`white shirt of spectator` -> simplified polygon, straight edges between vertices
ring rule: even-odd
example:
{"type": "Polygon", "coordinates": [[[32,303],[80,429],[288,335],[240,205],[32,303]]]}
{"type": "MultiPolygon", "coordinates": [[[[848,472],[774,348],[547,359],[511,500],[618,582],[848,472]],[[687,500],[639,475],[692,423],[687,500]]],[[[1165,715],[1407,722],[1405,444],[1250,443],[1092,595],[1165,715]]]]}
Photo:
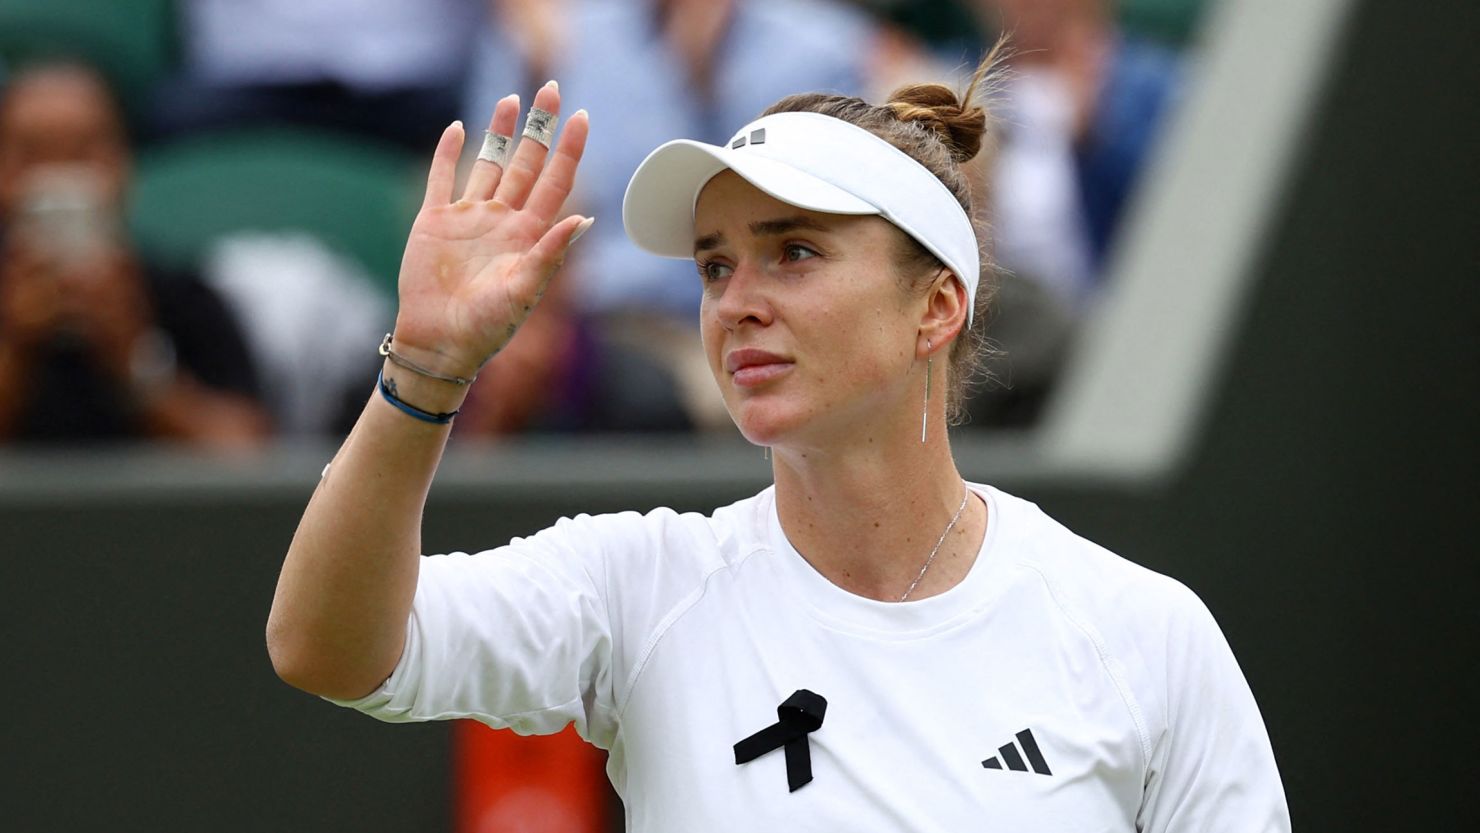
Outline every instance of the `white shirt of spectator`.
{"type": "Polygon", "coordinates": [[[1004,137],[996,159],[991,216],[997,259],[1006,268],[1046,286],[1072,308],[1081,308],[1093,285],[1092,253],[1078,189],[1072,130],[1072,99],[1062,80],[1050,71],[1022,67],[1009,76],[1004,95],[1006,109],[1004,137]]]}

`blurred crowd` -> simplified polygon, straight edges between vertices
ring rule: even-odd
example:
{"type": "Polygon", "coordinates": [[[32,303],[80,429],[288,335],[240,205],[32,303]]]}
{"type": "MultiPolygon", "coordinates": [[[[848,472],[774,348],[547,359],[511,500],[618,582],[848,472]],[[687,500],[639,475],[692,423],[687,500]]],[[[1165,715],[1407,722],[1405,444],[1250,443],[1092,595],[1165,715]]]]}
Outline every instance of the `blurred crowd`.
{"type": "MultiPolygon", "coordinates": [[[[697,344],[698,283],[690,263],[656,258],[638,251],[622,233],[620,205],[627,178],[650,149],[677,136],[719,142],[778,98],[795,91],[828,90],[879,100],[899,84],[935,78],[954,85],[1002,31],[1012,36],[1008,70],[991,96],[998,129],[993,148],[972,164],[1001,284],[989,330],[1001,353],[992,380],[971,400],[971,427],[1028,425],[1039,413],[1079,322],[1092,310],[1132,197],[1186,76],[1185,44],[1136,29],[1112,0],[316,0],[182,0],[134,3],[141,44],[168,41],[145,72],[114,15],[101,38],[89,8],[111,0],[31,0],[0,6],[0,444],[111,443],[151,438],[218,448],[249,448],[277,438],[333,435],[348,428],[370,393],[379,361],[375,348],[394,319],[394,249],[413,217],[418,179],[443,126],[461,117],[475,138],[499,97],[559,79],[564,100],[591,112],[593,131],[571,209],[599,219],[519,335],[482,373],[453,432],[458,441],[531,433],[732,431],[697,344]],[[281,186],[266,184],[274,166],[289,173],[281,186]]],[[[1178,0],[1190,20],[1197,0],[1178,0]]]]}

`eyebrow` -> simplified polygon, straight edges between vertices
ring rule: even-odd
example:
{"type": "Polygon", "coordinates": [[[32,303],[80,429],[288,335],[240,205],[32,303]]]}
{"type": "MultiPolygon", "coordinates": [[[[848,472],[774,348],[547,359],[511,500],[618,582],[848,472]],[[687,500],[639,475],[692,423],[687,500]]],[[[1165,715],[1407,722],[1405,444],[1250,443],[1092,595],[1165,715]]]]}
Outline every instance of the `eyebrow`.
{"type": "Polygon", "coordinates": [[[696,239],[694,246],[695,253],[711,249],[719,248],[725,241],[725,236],[721,233],[716,232],[696,239]]]}
{"type": "MultiPolygon", "coordinates": [[[[772,236],[784,234],[799,229],[805,229],[822,232],[827,232],[832,230],[824,224],[807,216],[799,215],[783,218],[754,221],[747,226],[754,236],[772,236]]],[[[696,239],[694,249],[696,253],[723,245],[726,239],[723,233],[716,232],[696,239]]]]}
{"type": "Polygon", "coordinates": [[[805,216],[800,215],[791,217],[753,222],[749,224],[749,229],[754,236],[771,236],[784,234],[797,229],[805,229],[823,232],[829,231],[829,228],[820,222],[805,216]]]}

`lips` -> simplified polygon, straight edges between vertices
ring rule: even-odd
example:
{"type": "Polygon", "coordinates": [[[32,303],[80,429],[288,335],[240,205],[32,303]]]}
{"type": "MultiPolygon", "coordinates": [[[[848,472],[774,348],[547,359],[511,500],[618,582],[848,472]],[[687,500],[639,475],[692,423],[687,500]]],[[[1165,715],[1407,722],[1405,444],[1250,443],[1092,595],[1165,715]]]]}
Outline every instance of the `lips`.
{"type": "Polygon", "coordinates": [[[783,375],[793,367],[795,363],[783,357],[757,348],[743,348],[729,352],[725,358],[725,368],[731,374],[735,383],[742,387],[750,387],[762,384],[783,375]]]}

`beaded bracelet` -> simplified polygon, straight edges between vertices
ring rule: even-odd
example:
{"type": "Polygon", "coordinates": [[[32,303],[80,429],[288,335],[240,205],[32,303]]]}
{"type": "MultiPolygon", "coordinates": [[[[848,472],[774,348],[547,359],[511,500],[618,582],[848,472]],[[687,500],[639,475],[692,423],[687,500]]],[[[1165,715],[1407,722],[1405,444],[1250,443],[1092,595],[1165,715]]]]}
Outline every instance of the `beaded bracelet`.
{"type": "Polygon", "coordinates": [[[459,414],[460,410],[442,413],[434,413],[421,409],[402,400],[393,392],[386,382],[382,371],[377,378],[377,388],[382,397],[390,404],[409,416],[426,423],[442,425],[449,424],[459,414]]]}

